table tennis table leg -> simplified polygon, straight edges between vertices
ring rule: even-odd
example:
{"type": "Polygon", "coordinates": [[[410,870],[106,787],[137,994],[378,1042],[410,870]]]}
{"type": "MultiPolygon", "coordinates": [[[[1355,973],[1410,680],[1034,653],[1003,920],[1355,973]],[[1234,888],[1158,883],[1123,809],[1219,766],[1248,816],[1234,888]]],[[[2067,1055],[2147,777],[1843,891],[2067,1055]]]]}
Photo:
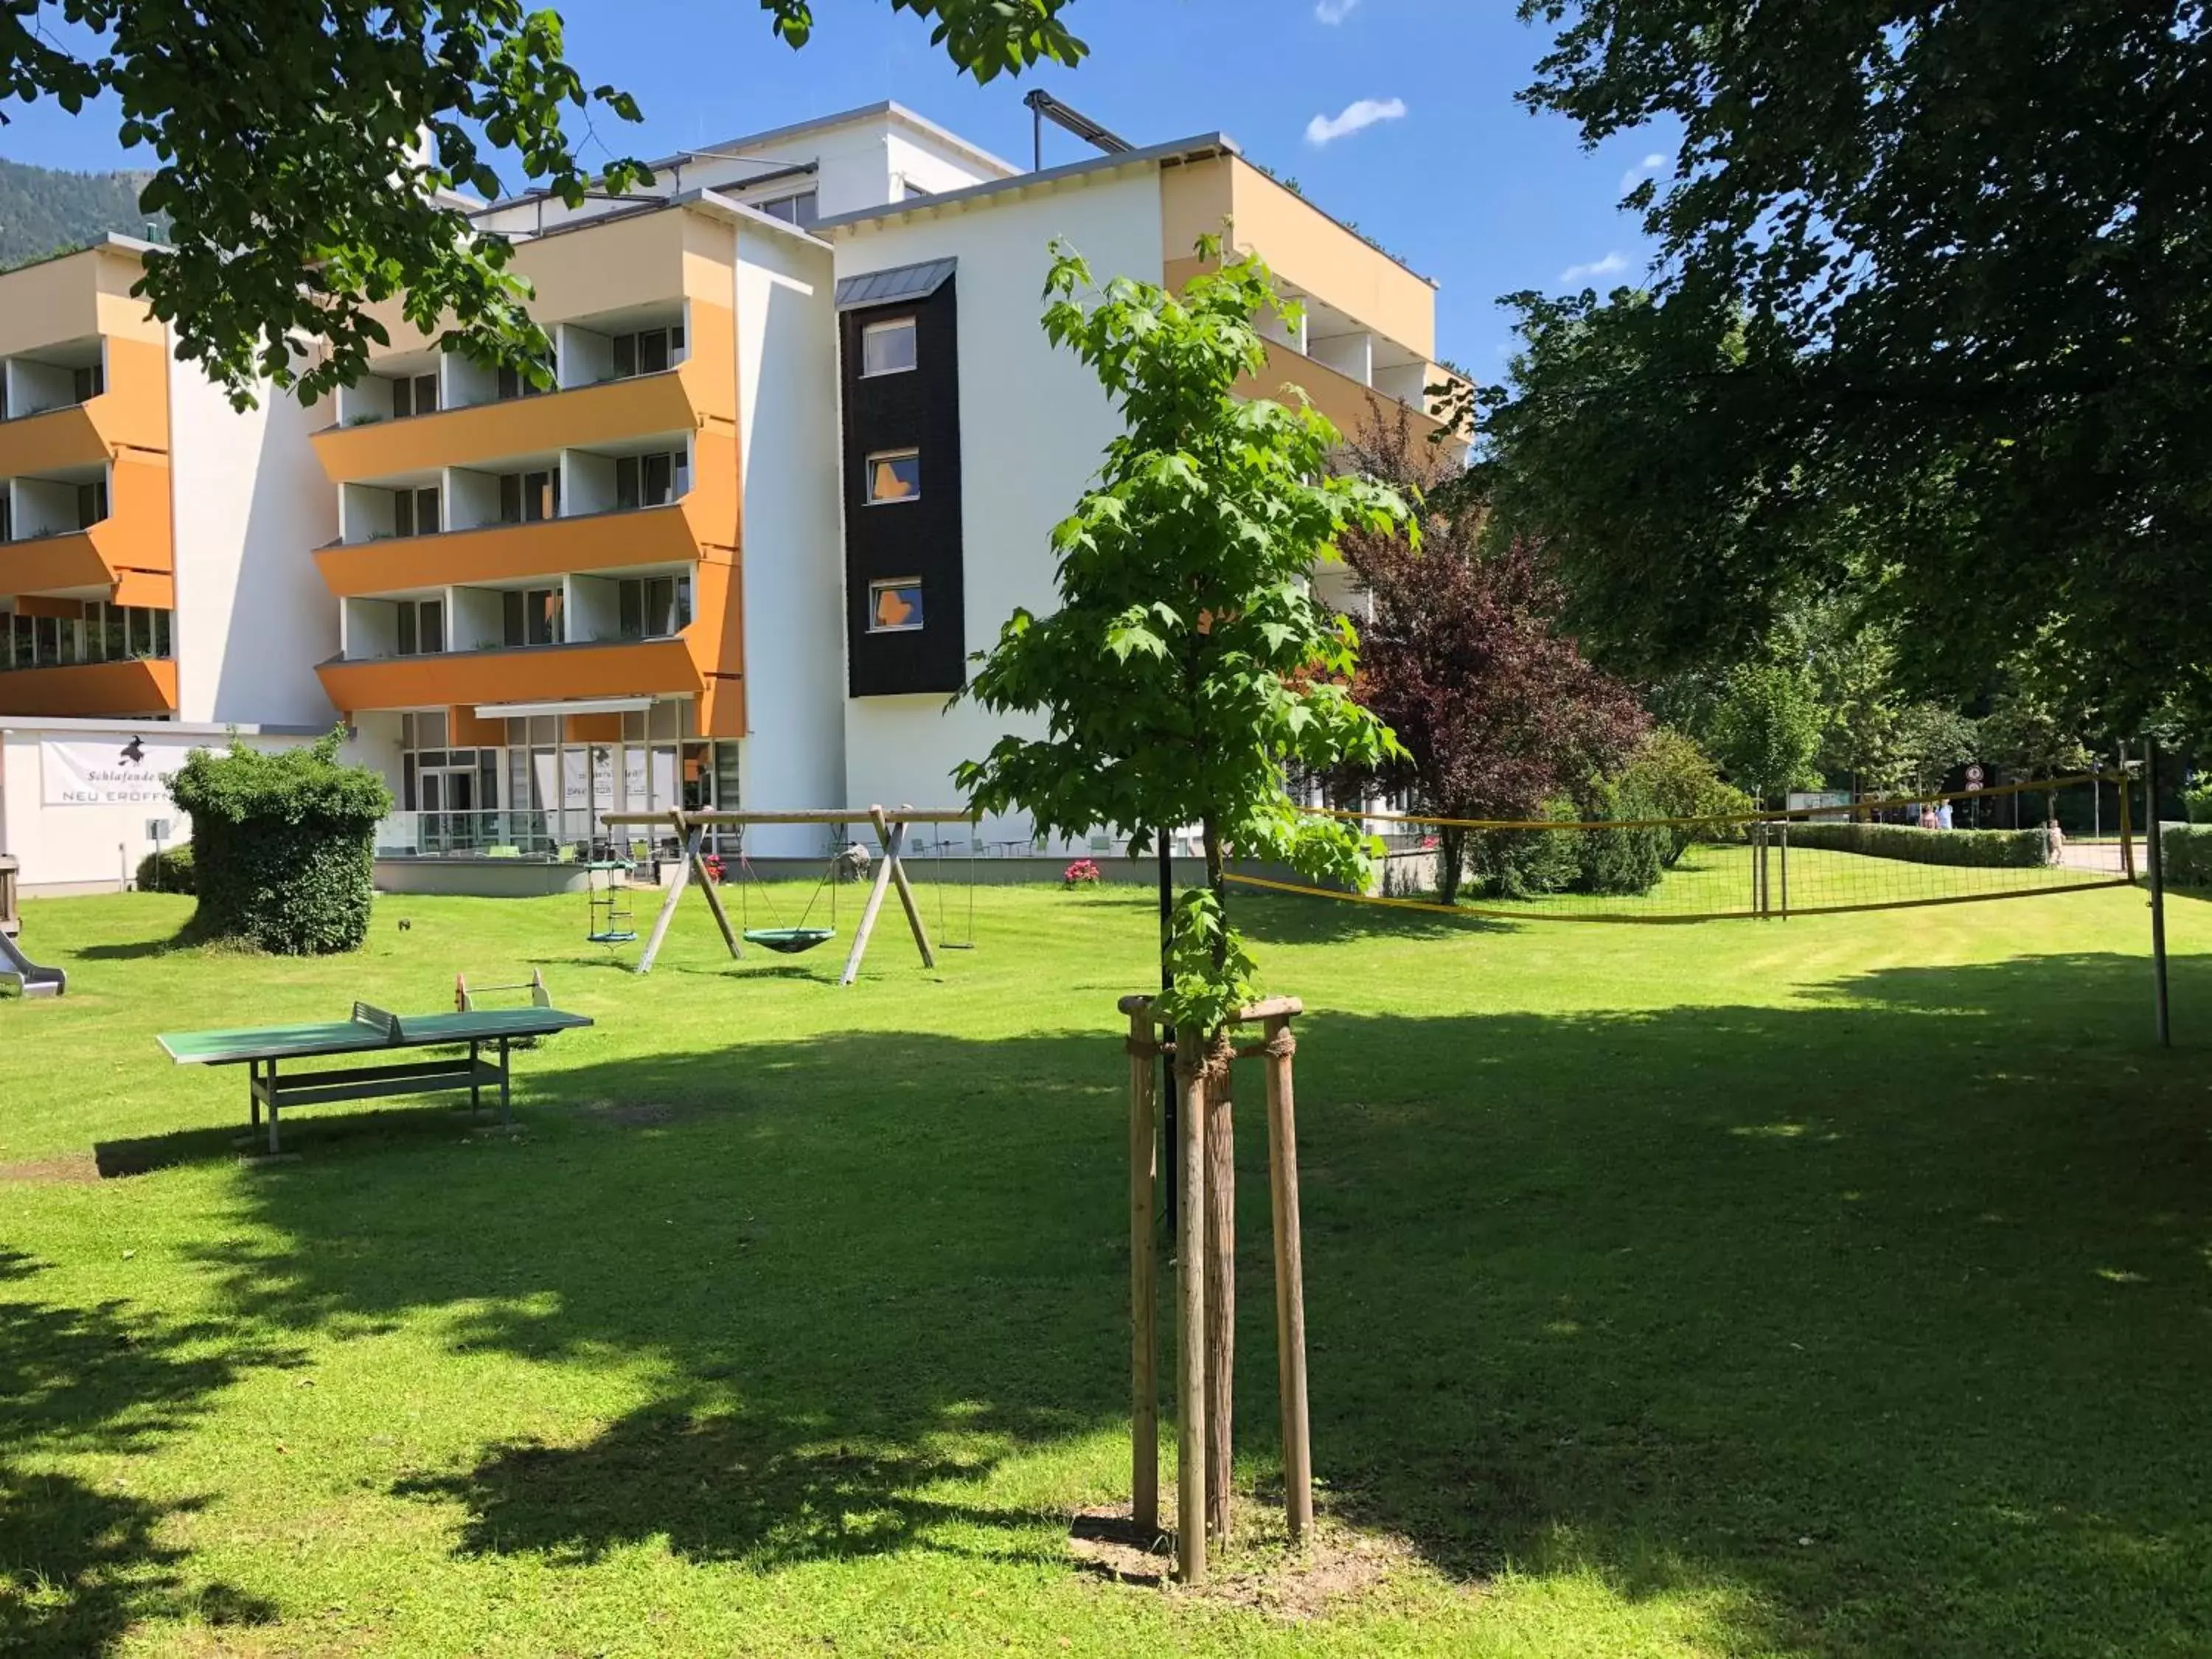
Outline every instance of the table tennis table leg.
{"type": "Polygon", "coordinates": [[[471,1109],[472,1117],[482,1110],[481,1087],[477,1071],[479,1061],[480,1043],[472,1040],[469,1045],[471,1083],[471,1109]]]}
{"type": "Polygon", "coordinates": [[[264,1076],[265,1100],[268,1124],[268,1152],[273,1157],[280,1152],[276,1081],[277,1060],[272,1056],[267,1060],[264,1076]]]}
{"type": "Polygon", "coordinates": [[[260,1063],[258,1060],[249,1060],[249,1137],[259,1131],[261,1122],[260,1063]]]}
{"type": "Polygon", "coordinates": [[[511,1111],[509,1058],[509,1040],[502,1036],[498,1041],[499,1060],[501,1122],[503,1127],[511,1127],[511,1111]]]}

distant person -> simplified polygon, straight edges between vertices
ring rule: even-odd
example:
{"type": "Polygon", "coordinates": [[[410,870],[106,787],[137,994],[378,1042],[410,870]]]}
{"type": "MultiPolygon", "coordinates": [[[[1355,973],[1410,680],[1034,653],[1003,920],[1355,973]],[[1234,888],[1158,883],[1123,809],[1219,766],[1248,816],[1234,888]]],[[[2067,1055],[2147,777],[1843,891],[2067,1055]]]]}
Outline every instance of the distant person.
{"type": "Polygon", "coordinates": [[[1943,830],[1951,830],[1954,827],[1953,805],[1948,799],[1941,803],[1936,814],[1937,821],[1936,827],[1943,830]]]}
{"type": "Polygon", "coordinates": [[[2047,822],[2045,827],[2046,851],[2046,863],[2055,866],[2062,863],[2066,841],[2059,822],[2054,817],[2047,822]]]}
{"type": "Polygon", "coordinates": [[[1932,803],[1922,803],[1917,827],[1923,830],[1933,830],[1940,827],[1936,808],[1932,803]]]}

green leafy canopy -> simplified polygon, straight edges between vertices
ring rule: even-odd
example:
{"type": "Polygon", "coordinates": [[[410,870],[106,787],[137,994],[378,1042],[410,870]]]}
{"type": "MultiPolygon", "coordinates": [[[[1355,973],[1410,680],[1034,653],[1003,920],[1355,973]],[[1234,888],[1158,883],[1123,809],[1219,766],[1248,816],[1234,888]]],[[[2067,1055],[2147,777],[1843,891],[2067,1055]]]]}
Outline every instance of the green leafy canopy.
{"type": "Polygon", "coordinates": [[[1179,295],[1122,276],[1097,291],[1081,257],[1055,242],[1043,321],[1048,337],[1092,368],[1124,417],[1095,485],[1054,532],[1061,606],[1048,618],[1018,610],[976,671],[969,695],[994,714],[1042,716],[1044,736],[1009,735],[956,774],[980,811],[1026,811],[1041,832],[1080,836],[1100,827],[1126,836],[1139,853],[1167,830],[1199,825],[1207,848],[1208,887],[1181,896],[1170,933],[1171,1018],[1216,1030],[1249,999],[1253,968],[1223,909],[1219,867],[1224,853],[1287,862],[1316,880],[1361,878],[1371,844],[1352,827],[1299,814],[1285,791],[1285,769],[1378,764],[1395,747],[1385,728],[1351,698],[1357,635],[1310,593],[1309,574],[1348,528],[1415,532],[1405,502],[1389,487],[1329,471],[1340,434],[1314,409],[1234,396],[1239,378],[1262,374],[1267,356],[1252,319],[1287,310],[1262,262],[1250,255],[1194,277],[1179,295]]]}
{"type": "MultiPolygon", "coordinates": [[[[0,8],[0,101],[51,100],[73,114],[112,94],[119,107],[121,143],[149,149],[159,163],[140,200],[144,212],[168,216],[172,248],[149,256],[138,290],[174,332],[178,349],[250,407],[261,380],[312,398],[358,380],[388,332],[369,308],[398,297],[407,320],[480,362],[513,367],[543,382],[550,349],[525,309],[530,289],[509,268],[508,244],[476,231],[453,191],[502,193],[495,160],[510,159],[525,179],[574,207],[592,189],[618,194],[652,179],[641,161],[613,156],[594,177],[579,159],[579,147],[599,143],[592,112],[634,124],[641,113],[628,93],[587,82],[566,60],[560,14],[503,0],[15,0],[0,8]],[[563,122],[582,112],[580,141],[563,122]]],[[[1086,52],[1060,16],[1073,0],[890,0],[892,9],[933,22],[933,41],[981,82],[1047,60],[1073,64],[1086,52]]],[[[773,30],[794,49],[809,40],[815,22],[810,0],[760,0],[773,30]]]]}

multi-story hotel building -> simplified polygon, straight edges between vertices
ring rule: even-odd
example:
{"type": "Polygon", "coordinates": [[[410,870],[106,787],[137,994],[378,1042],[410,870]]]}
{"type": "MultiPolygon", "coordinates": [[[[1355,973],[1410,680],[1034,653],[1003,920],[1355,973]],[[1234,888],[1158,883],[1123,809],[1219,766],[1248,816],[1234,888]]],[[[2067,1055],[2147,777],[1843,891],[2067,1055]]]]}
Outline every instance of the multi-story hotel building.
{"type": "MultiPolygon", "coordinates": [[[[313,410],[277,399],[245,417],[164,350],[161,331],[127,295],[137,252],[124,241],[0,278],[0,343],[10,398],[0,442],[11,514],[0,563],[14,658],[0,658],[0,727],[19,713],[310,727],[337,715],[402,802],[380,849],[393,861],[495,852],[518,858],[590,843],[602,813],[696,805],[794,807],[951,800],[951,769],[999,735],[991,717],[951,698],[1013,608],[1052,606],[1050,532],[1093,474],[1117,419],[1095,380],[1037,326],[1050,242],[1065,238],[1099,271],[1181,281],[1208,231],[1261,251],[1306,312],[1296,333],[1272,318],[1265,394],[1294,383],[1344,428],[1402,405],[1429,431],[1425,388],[1437,379],[1433,286],[1249,164],[1218,134],[1025,172],[889,103],[669,157],[643,200],[503,200],[477,214],[483,229],[510,238],[554,351],[550,388],[445,352],[392,311],[370,376],[313,410]]],[[[756,853],[811,854],[817,839],[798,830],[754,837],[756,853]]],[[[12,795],[0,799],[0,851],[16,837],[12,795]]],[[[24,860],[27,887],[74,878],[24,860]]],[[[1024,838],[1019,824],[983,829],[995,844],[1024,838]]]]}

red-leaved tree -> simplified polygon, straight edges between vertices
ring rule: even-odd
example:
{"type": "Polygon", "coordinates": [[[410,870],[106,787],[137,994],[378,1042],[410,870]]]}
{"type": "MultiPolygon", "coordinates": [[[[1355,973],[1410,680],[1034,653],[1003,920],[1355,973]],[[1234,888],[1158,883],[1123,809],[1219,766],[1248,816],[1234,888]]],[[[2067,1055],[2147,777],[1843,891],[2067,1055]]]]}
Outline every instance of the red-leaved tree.
{"type": "MultiPolygon", "coordinates": [[[[1339,540],[1345,562],[1371,597],[1372,617],[1358,623],[1361,647],[1353,696],[1391,727],[1405,753],[1383,775],[1389,784],[1410,790],[1422,810],[1444,817],[1506,820],[1537,817],[1547,800],[1565,794],[1589,799],[1595,784],[1626,763],[1650,724],[1631,689],[1594,666],[1556,626],[1564,596],[1532,545],[1517,540],[1500,549],[1482,545],[1483,509],[1450,488],[1456,471],[1411,433],[1402,416],[1393,425],[1372,422],[1346,447],[1352,466],[1380,481],[1451,504],[1424,513],[1418,548],[1401,537],[1351,532],[1339,540]]],[[[1468,831],[1440,827],[1439,896],[1447,904],[1456,899],[1468,831]]]]}

